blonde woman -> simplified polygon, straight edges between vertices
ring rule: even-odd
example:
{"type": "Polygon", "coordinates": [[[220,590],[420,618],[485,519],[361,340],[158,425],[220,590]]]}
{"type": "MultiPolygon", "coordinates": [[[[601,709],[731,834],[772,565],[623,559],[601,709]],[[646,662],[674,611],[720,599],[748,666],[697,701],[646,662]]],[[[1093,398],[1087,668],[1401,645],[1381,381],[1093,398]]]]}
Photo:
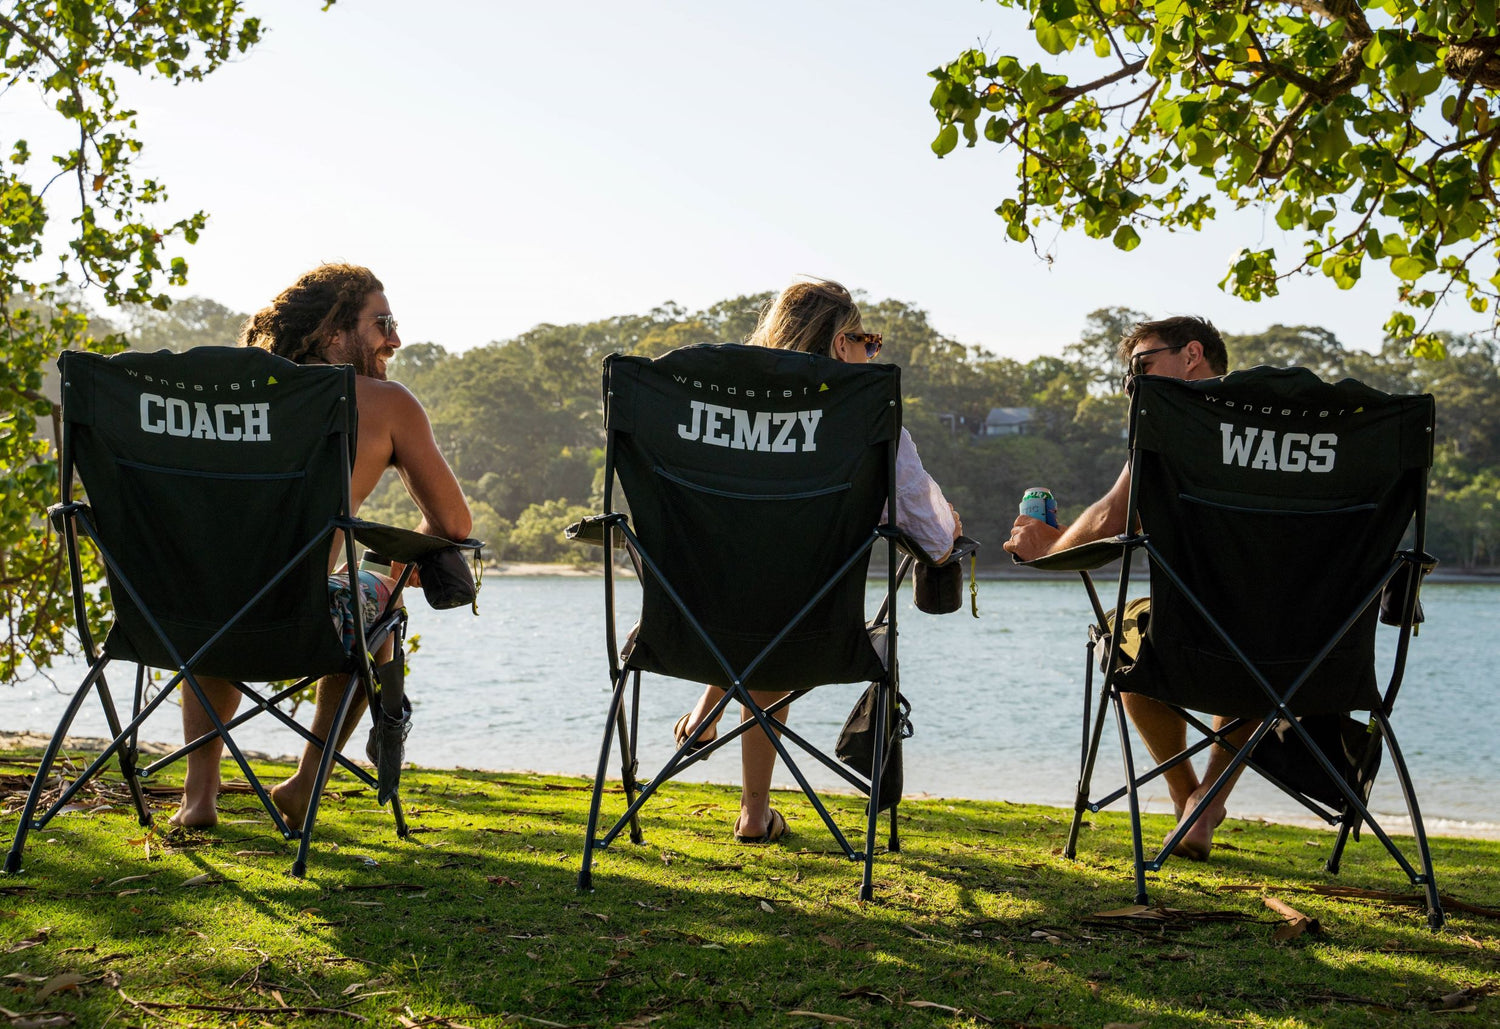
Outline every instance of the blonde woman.
{"type": "MultiPolygon", "coordinates": [[[[882,344],[881,334],[864,332],[860,310],[845,286],[829,280],[797,281],[781,292],[764,310],[747,344],[815,353],[848,363],[866,363],[879,354],[882,344]]],[[[962,530],[960,517],[924,468],[906,428],[901,429],[896,462],[896,524],[916,540],[936,560],[945,557],[962,530]]],[[[772,843],[788,831],[785,817],[769,805],[769,791],[777,754],[773,743],[761,732],[742,734],[742,796],[733,836],[741,843],[772,843]]],[[[680,747],[723,696],[722,689],[707,686],[692,711],[680,717],[673,730],[680,747]]],[[[785,695],[781,692],[752,691],[756,702],[767,707],[785,695]]],[[[710,725],[695,743],[703,747],[718,736],[710,725]]],[[[784,722],[785,710],[777,717],[784,722]]]]}

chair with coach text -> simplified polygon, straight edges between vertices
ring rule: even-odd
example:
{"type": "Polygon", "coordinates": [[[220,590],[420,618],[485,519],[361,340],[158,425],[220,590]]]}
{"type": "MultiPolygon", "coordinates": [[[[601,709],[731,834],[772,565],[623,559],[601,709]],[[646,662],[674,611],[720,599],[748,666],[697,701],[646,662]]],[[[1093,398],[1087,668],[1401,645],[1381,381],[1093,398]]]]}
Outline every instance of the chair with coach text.
{"type": "Polygon", "coordinates": [[[891,810],[888,850],[899,850],[894,796],[882,796],[882,775],[899,737],[896,607],[892,602],[903,568],[897,531],[882,522],[882,509],[894,511],[894,464],[901,423],[899,368],[889,365],[852,365],[804,352],[728,344],[684,347],[656,360],[614,354],[604,361],[606,449],[603,513],[570,528],[573,537],[604,543],[606,642],[612,691],[588,821],[578,885],[591,889],[593,857],[629,825],[633,842],[642,842],[638,812],[661,785],[746,732],[764,732],[847,858],[863,861],[862,897],[869,900],[879,812],[891,810]],[[752,716],[700,747],[693,733],[649,780],[637,780],[636,744],[642,672],[720,686],[727,691],[704,726],[714,723],[732,700],[752,716]],[[786,726],[778,739],[772,721],[791,699],[818,685],[872,682],[875,732],[868,765],[853,771],[786,726]],[[857,853],[796,762],[789,743],[867,796],[862,854],[857,853]],[[612,548],[623,545],[635,563],[642,589],[641,619],[622,649],[616,635],[612,548]],[[604,833],[598,831],[611,743],[618,733],[626,808],[604,833]],[[866,622],[866,577],[871,555],[881,543],[887,564],[883,602],[873,624],[866,622]],[[763,709],[749,691],[791,691],[789,696],[763,709]],[[616,478],[630,514],[614,508],[616,478]]]}
{"type": "Polygon", "coordinates": [[[1433,455],[1433,397],[1386,395],[1352,380],[1326,384],[1307,370],[1262,367],[1192,383],[1147,375],[1134,378],[1129,426],[1131,484],[1126,535],[1038,558],[1031,567],[1082,572],[1094,610],[1084,694],[1084,726],[1075,812],[1064,853],[1074,857],[1083,815],[1127,797],[1132,831],[1136,903],[1146,904],[1145,871],[1159,871],[1203,807],[1194,808],[1149,861],[1143,850],[1138,789],[1170,767],[1219,742],[1235,754],[1227,770],[1207,790],[1215,797],[1240,767],[1252,768],[1338,830],[1325,868],[1336,874],[1348,838],[1366,824],[1425,898],[1430,926],[1441,928],[1443,916],[1417,796],[1390,719],[1405,669],[1422,576],[1434,563],[1424,552],[1427,478],[1433,455]],[[1144,694],[1175,708],[1204,738],[1152,769],[1137,772],[1121,694],[1144,694]],[[1401,788],[1414,834],[1415,859],[1410,859],[1372,815],[1367,799],[1383,746],[1401,788]],[[1131,556],[1143,551],[1150,573],[1149,615],[1123,618],[1116,634],[1087,572],[1120,559],[1115,611],[1127,611],[1131,556]],[[1091,780],[1107,712],[1115,711],[1126,785],[1092,800],[1091,780]],[[1376,619],[1398,626],[1389,675],[1376,676],[1376,619]],[[1093,658],[1101,645],[1103,672],[1096,711],[1091,709],[1093,658]],[[1222,735],[1253,724],[1253,735],[1237,750],[1222,735]],[[1192,712],[1231,717],[1218,735],[1192,712]]]}
{"type": "Polygon", "coordinates": [[[398,793],[400,746],[381,746],[378,779],[304,728],[279,707],[314,681],[308,671],[349,676],[330,736],[338,740],[358,694],[369,700],[372,719],[400,715],[405,611],[396,604],[411,571],[404,572],[376,621],[367,629],[357,617],[353,651],[346,651],[329,612],[328,564],[336,545],[354,576],[356,540],[390,558],[411,563],[450,547],[478,547],[354,519],[351,512],[350,475],[357,435],[354,370],[347,366],[300,366],[255,347],[202,347],[184,353],[62,354],[61,502],[48,510],[65,543],[76,625],[88,667],[41,759],[6,861],[6,872],[18,873],[28,832],[41,829],[115,758],[142,826],[151,822],[140,779],[218,736],[284,838],[299,840],[293,873],[303,875],[321,794],[336,761],[391,804],[398,835],[407,835],[398,793]],[[289,827],[235,741],[233,730],[265,711],[324,749],[317,781],[303,824],[289,827]],[[138,768],[139,728],[180,685],[195,692],[216,728],[148,768],[138,768]],[[98,695],[112,736],[102,753],[37,816],[67,732],[90,693],[98,695]],[[197,681],[199,675],[228,678],[253,703],[226,725],[213,710],[197,681]],[[85,567],[101,565],[107,577],[113,620],[101,650],[89,628],[99,600],[85,582],[85,567]],[[109,688],[107,670],[116,660],[136,666],[130,718],[122,718],[109,688]],[[389,637],[396,639],[394,659],[377,670],[370,656],[389,637]],[[149,668],[171,673],[153,695],[149,668]],[[73,498],[75,468],[87,501],[73,498]],[[264,694],[248,683],[276,683],[264,694]]]}

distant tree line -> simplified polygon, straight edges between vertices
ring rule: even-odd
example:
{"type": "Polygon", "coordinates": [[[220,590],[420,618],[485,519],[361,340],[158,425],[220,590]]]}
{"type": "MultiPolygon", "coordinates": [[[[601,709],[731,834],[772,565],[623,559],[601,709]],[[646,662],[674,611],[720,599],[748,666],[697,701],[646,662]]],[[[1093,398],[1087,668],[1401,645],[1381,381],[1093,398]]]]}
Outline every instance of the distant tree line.
{"type": "MultiPolygon", "coordinates": [[[[540,325],[516,337],[453,354],[434,343],[409,343],[399,351],[390,371],[427,405],[439,445],[453,465],[475,510],[475,534],[490,541],[489,555],[508,561],[596,560],[587,550],[562,540],[562,527],[600,505],[602,482],[601,361],[612,351],[653,356],[693,343],[742,341],[770,293],[736,297],[692,313],[675,304],[585,324],[540,325]]],[[[954,341],[931,327],[923,310],[899,300],[864,302],[865,328],[886,335],[881,360],[901,365],[905,419],[927,467],[962,514],[968,534],[992,544],[982,555],[990,564],[1005,559],[997,544],[1007,536],[1022,491],[1035,484],[1052,488],[1065,521],[1109,488],[1125,461],[1125,403],[1114,346],[1124,331],[1147,315],[1127,308],[1105,308],[1087,315],[1078,339],[1061,352],[1022,362],[954,341]],[[1031,421],[1021,434],[988,436],[971,431],[996,407],[1031,408],[1031,421]]],[[[1430,495],[1429,548],[1450,568],[1495,568],[1500,555],[1500,348],[1489,338],[1447,337],[1447,360],[1418,359],[1393,342],[1374,353],[1347,348],[1327,329],[1275,326],[1257,335],[1225,335],[1232,369],[1262,364],[1306,366],[1327,380],[1353,377],[1388,392],[1432,392],[1437,397],[1439,438],[1430,495]]],[[[161,311],[136,310],[127,332],[134,346],[151,350],[230,341],[241,316],[209,300],[193,298],[161,311]]],[[[367,500],[363,516],[414,525],[418,515],[393,474],[367,500]]]]}

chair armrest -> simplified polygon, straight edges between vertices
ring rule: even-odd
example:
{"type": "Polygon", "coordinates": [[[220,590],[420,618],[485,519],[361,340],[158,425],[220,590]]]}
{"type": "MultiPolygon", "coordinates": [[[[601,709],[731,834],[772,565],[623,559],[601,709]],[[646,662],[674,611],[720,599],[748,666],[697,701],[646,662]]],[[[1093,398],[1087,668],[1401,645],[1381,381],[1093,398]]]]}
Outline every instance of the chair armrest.
{"type": "Polygon", "coordinates": [[[962,534],[954,540],[952,548],[942,560],[934,560],[915,539],[900,529],[891,528],[882,531],[882,535],[894,536],[900,549],[913,558],[917,563],[931,567],[943,567],[976,553],[980,546],[979,541],[962,534]]]}
{"type": "MultiPolygon", "coordinates": [[[[606,527],[624,523],[627,519],[626,515],[619,512],[590,516],[565,528],[564,533],[567,539],[578,542],[602,547],[604,543],[606,527]]],[[[623,539],[617,537],[614,544],[617,549],[625,547],[623,539]]]]}
{"type": "Polygon", "coordinates": [[[1021,565],[1048,571],[1086,571],[1096,569],[1121,558],[1142,537],[1134,536],[1118,536],[1110,539],[1095,541],[1046,555],[1030,561],[1017,561],[1021,565]]]}
{"type": "Polygon", "coordinates": [[[340,527],[349,529],[358,542],[389,560],[409,564],[438,551],[448,548],[475,550],[482,548],[484,542],[471,538],[460,542],[411,530],[357,519],[340,520],[340,527]]]}

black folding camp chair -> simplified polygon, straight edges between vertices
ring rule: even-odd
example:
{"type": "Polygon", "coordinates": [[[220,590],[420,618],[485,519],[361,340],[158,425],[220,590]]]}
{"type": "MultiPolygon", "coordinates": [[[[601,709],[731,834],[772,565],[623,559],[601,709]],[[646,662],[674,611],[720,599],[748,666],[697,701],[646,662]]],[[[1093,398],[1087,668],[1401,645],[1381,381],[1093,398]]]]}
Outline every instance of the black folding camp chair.
{"type": "Polygon", "coordinates": [[[628,824],[633,842],[642,842],[638,812],[661,785],[750,730],[768,733],[781,759],[847,857],[860,858],[793,758],[789,742],[868,796],[861,897],[872,898],[872,868],[880,810],[891,810],[888,849],[897,851],[896,797],[882,797],[881,775],[896,744],[898,676],[895,594],[902,569],[896,530],[881,523],[882,506],[894,512],[894,464],[901,422],[899,369],[894,366],[854,366],[806,353],[738,345],[683,347],[656,360],[614,355],[604,361],[606,449],[603,513],[572,528],[573,536],[625,546],[635,561],[643,592],[641,620],[621,651],[616,638],[612,547],[604,553],[606,637],[612,691],[588,821],[579,885],[589,890],[594,849],[608,846],[628,824]],[[862,775],[826,754],[788,726],[778,740],[771,720],[794,698],[814,686],[841,682],[874,682],[874,745],[862,775]],[[642,671],[716,685],[727,691],[711,715],[649,780],[637,780],[636,748],[642,671]],[[626,809],[606,832],[598,832],[609,750],[618,733],[626,809]],[[872,550],[883,539],[888,563],[886,597],[874,625],[866,623],[866,575],[872,550]],[[696,737],[735,700],[753,715],[700,748],[696,737]],[[791,695],[764,709],[751,698],[749,690],[791,691],[791,695]],[[614,508],[617,476],[630,515],[614,508]]]}
{"type": "Polygon", "coordinates": [[[411,569],[399,578],[390,601],[368,631],[357,617],[354,649],[347,653],[329,611],[327,565],[341,529],[343,554],[353,579],[356,540],[393,559],[412,562],[455,543],[351,518],[350,471],[357,435],[354,370],[347,366],[300,366],[256,348],[206,347],[184,353],[62,354],[61,500],[48,514],[65,541],[77,627],[88,666],[40,762],[6,861],[6,872],[18,873],[28,832],[42,828],[115,758],[143,827],[151,823],[140,779],[219,736],[282,835],[300,841],[292,872],[303,875],[319,800],[335,761],[391,803],[398,835],[406,835],[398,787],[400,720],[405,610],[396,606],[411,569]],[[265,711],[324,749],[316,785],[302,826],[289,827],[233,738],[233,729],[265,711]],[[309,671],[349,676],[330,738],[338,739],[361,690],[384,736],[377,778],[298,724],[279,706],[312,683],[309,671]],[[138,728],[182,684],[196,694],[215,729],[145,769],[138,766],[138,728]],[[101,754],[37,816],[68,728],[90,694],[98,694],[112,738],[101,754]],[[114,620],[101,650],[89,629],[80,537],[91,542],[106,572],[114,620]],[[206,700],[197,676],[228,678],[252,703],[226,725],[206,700]],[[115,660],[136,666],[131,717],[122,719],[109,688],[107,670],[115,660]],[[370,656],[389,637],[395,637],[395,658],[378,670],[370,656]],[[171,671],[170,678],[148,699],[148,669],[171,671]],[[87,500],[73,499],[75,469],[87,500]],[[261,693],[248,682],[279,684],[261,693]]]}
{"type": "Polygon", "coordinates": [[[1207,791],[1215,797],[1240,767],[1250,766],[1338,830],[1326,868],[1336,874],[1348,837],[1367,824],[1415,886],[1423,887],[1432,928],[1444,922],[1417,796],[1390,722],[1412,635],[1421,576],[1434,562],[1424,553],[1426,480],[1433,453],[1434,402],[1430,395],[1393,397],[1355,382],[1324,383],[1306,369],[1259,368],[1194,383],[1149,376],[1135,377],[1129,422],[1131,482],[1128,524],[1137,530],[1030,562],[1036,568],[1082,571],[1097,618],[1090,635],[1080,776],[1066,854],[1074,856],[1082,817],[1126,796],[1131,814],[1137,903],[1146,903],[1145,871],[1158,871],[1202,809],[1192,811],[1151,860],[1143,853],[1138,787],[1216,743],[1234,752],[1232,763],[1207,791]],[[1137,773],[1121,694],[1129,691],[1152,697],[1175,708],[1205,738],[1158,766],[1137,773]],[[1150,607],[1137,641],[1127,641],[1133,617],[1114,632],[1087,572],[1120,559],[1116,611],[1126,611],[1132,554],[1145,553],[1150,573],[1150,607]],[[1417,868],[1378,823],[1366,803],[1383,742],[1402,789],[1415,836],[1417,868]],[[1091,780],[1107,710],[1116,712],[1126,786],[1091,800],[1091,780]],[[1374,648],[1377,616],[1398,626],[1393,666],[1383,688],[1377,678],[1374,648]],[[1096,646],[1103,649],[1099,704],[1091,711],[1093,660],[1096,646]],[[1249,724],[1255,729],[1239,749],[1224,737],[1249,724]],[[1232,718],[1217,732],[1189,712],[1232,718]],[[1369,712],[1365,725],[1350,724],[1349,712],[1369,712]]]}

